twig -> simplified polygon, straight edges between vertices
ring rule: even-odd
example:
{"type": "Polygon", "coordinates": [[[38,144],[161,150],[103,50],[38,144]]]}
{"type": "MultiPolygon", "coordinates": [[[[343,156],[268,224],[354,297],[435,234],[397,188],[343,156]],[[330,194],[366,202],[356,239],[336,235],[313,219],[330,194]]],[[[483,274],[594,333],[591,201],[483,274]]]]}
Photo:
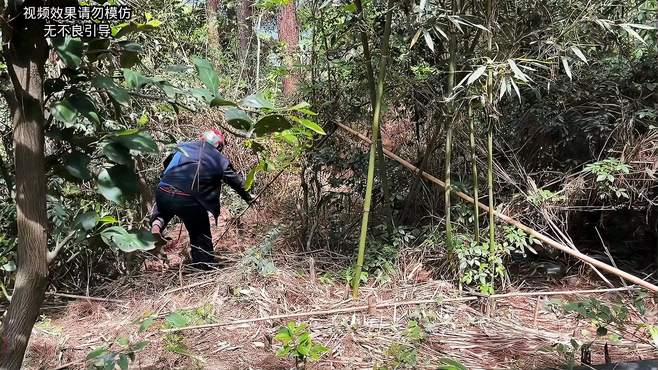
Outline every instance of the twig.
{"type": "Polygon", "coordinates": [[[202,281],[191,284],[184,286],[176,288],[170,289],[162,293],[162,296],[173,293],[179,291],[191,288],[210,284],[214,282],[213,280],[205,280],[207,281],[202,281]]]}

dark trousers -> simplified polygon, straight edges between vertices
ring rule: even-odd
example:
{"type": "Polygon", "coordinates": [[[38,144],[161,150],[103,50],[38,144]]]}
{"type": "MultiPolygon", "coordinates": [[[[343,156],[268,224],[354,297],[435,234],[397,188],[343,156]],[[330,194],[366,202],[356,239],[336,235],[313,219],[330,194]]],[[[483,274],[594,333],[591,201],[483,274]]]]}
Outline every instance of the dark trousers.
{"type": "Polygon", "coordinates": [[[151,219],[160,218],[163,220],[163,229],[174,216],[178,216],[182,221],[187,229],[190,240],[192,262],[202,268],[207,267],[209,263],[214,263],[213,246],[208,211],[198,202],[191,196],[182,195],[169,193],[158,188],[155,196],[156,200],[156,204],[153,210],[151,219]]]}

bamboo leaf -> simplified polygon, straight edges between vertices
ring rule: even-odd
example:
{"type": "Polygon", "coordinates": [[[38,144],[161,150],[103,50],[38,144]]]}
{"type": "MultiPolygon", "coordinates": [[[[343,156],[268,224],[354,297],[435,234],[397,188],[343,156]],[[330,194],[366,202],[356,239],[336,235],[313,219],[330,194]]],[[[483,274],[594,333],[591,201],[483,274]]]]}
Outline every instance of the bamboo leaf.
{"type": "Polygon", "coordinates": [[[459,23],[454,17],[448,16],[450,17],[447,17],[450,22],[453,23],[458,30],[462,33],[464,33],[464,32],[460,25],[460,21],[459,23]]]}
{"type": "Polygon", "coordinates": [[[625,23],[620,25],[621,26],[626,26],[639,29],[648,30],[656,30],[657,28],[653,26],[644,24],[625,23]]]}
{"type": "Polygon", "coordinates": [[[411,41],[410,48],[413,48],[414,44],[415,45],[423,31],[422,29],[419,29],[414,36],[411,41]]]}
{"type": "Polygon", "coordinates": [[[499,98],[500,99],[502,99],[503,98],[507,88],[506,77],[503,77],[501,81],[500,87],[499,98]]]}
{"type": "Polygon", "coordinates": [[[515,79],[510,78],[510,82],[516,93],[519,99],[519,102],[521,102],[521,98],[520,91],[518,87],[518,86],[514,80],[515,79]]]}
{"type": "Polygon", "coordinates": [[[632,36],[639,40],[641,42],[646,45],[646,43],[643,37],[629,26],[625,24],[621,24],[620,27],[622,28],[628,33],[632,36]]]}
{"type": "Polygon", "coordinates": [[[424,10],[427,2],[426,0],[421,0],[420,3],[419,8],[420,10],[424,10]]]}
{"type": "Polygon", "coordinates": [[[573,79],[572,72],[567,59],[566,56],[562,56],[561,59],[563,65],[566,73],[570,79],[571,80],[573,79]]]}
{"type": "Polygon", "coordinates": [[[574,46],[572,46],[571,49],[577,57],[581,59],[584,63],[588,64],[588,62],[584,54],[578,47],[574,46]]]}
{"type": "Polygon", "coordinates": [[[425,30],[423,30],[423,35],[426,42],[428,46],[431,50],[433,52],[435,51],[434,47],[434,43],[430,34],[425,30]]]}
{"type": "Polygon", "coordinates": [[[528,82],[528,78],[527,77],[519,68],[516,63],[512,59],[508,59],[508,63],[514,74],[516,78],[524,82],[528,82]]]}
{"type": "Polygon", "coordinates": [[[470,74],[467,81],[467,85],[470,85],[481,77],[486,71],[487,67],[486,65],[481,65],[483,66],[478,67],[475,71],[470,74]]]}
{"type": "Polygon", "coordinates": [[[447,34],[441,27],[437,26],[434,26],[435,30],[443,37],[447,40],[449,40],[449,38],[447,34]]]}

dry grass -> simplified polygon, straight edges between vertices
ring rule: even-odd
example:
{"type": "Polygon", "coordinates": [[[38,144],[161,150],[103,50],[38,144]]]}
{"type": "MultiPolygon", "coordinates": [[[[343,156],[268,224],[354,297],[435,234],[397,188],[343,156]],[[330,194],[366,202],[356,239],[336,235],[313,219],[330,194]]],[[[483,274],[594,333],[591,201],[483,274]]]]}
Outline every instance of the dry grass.
{"type": "MultiPolygon", "coordinates": [[[[236,256],[237,263],[216,272],[201,274],[180,274],[176,271],[150,272],[123,283],[103,287],[96,296],[110,295],[125,303],[75,301],[68,304],[65,309],[47,313],[48,319],[38,324],[33,335],[26,365],[28,369],[49,369],[68,364],[70,369],[85,368],[84,357],[96,347],[111,344],[118,335],[149,340],[151,344],[137,356],[136,368],[147,369],[205,368],[210,369],[285,369],[294,366],[291,361],[275,358],[271,339],[276,330],[289,320],[268,320],[255,323],[181,332],[182,341],[190,351],[186,356],[166,350],[167,336],[159,330],[167,315],[175,311],[209,305],[213,312],[211,321],[222,323],[239,319],[340,308],[363,303],[372,295],[380,302],[427,299],[432,300],[457,296],[459,291],[448,282],[417,276],[425,273],[425,269],[408,266],[400,270],[409,271],[383,286],[367,286],[362,289],[362,302],[351,302],[347,287],[338,282],[322,282],[310,278],[305,260],[292,255],[276,262],[277,273],[265,278],[250,270],[249,264],[236,256]],[[138,321],[150,313],[156,314],[159,318],[147,333],[138,334],[138,321]]],[[[560,356],[550,348],[557,343],[568,343],[572,337],[583,339],[584,333],[594,330],[590,323],[560,316],[547,306],[545,297],[511,297],[490,302],[484,299],[468,304],[401,306],[370,313],[364,312],[304,318],[299,321],[309,322],[314,338],[328,346],[332,351],[310,367],[316,369],[364,369],[392,363],[387,350],[392,344],[409,342],[405,332],[410,319],[424,316],[428,334],[425,340],[416,345],[418,362],[416,368],[435,368],[439,358],[451,358],[460,361],[470,369],[539,368],[560,363],[560,356]]],[[[609,346],[613,360],[646,358],[657,355],[642,335],[631,335],[637,323],[647,319],[634,314],[623,341],[609,346]]],[[[603,362],[602,340],[592,345],[593,361],[603,362]]],[[[623,296],[610,293],[596,296],[605,301],[618,301],[623,296]]],[[[655,302],[648,301],[650,311],[655,313],[655,302]]],[[[587,283],[569,288],[590,288],[587,283]]],[[[554,285],[551,290],[563,290],[564,286],[554,285]]]]}

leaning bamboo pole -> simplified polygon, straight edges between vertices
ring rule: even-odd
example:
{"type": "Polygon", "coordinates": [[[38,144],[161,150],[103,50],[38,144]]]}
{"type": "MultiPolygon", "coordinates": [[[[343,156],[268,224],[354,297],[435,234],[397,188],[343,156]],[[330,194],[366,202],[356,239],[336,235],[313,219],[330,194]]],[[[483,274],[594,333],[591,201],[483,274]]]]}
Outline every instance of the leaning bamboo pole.
{"type": "MultiPolygon", "coordinates": [[[[615,275],[655,293],[658,293],[658,286],[652,284],[633,275],[597,260],[570,248],[502,213],[494,209],[493,214],[499,219],[506,223],[516,227],[546,244],[583,261],[590,265],[615,275]]],[[[445,183],[437,178],[427,173],[422,171],[405,160],[384,148],[384,153],[390,158],[419,175],[441,187],[445,188],[445,183]]],[[[452,191],[456,196],[469,203],[476,204],[485,211],[489,213],[489,207],[460,191],[452,191]]],[[[357,137],[365,143],[371,145],[371,140],[365,136],[343,124],[337,123],[337,126],[347,132],[357,137]]]]}

